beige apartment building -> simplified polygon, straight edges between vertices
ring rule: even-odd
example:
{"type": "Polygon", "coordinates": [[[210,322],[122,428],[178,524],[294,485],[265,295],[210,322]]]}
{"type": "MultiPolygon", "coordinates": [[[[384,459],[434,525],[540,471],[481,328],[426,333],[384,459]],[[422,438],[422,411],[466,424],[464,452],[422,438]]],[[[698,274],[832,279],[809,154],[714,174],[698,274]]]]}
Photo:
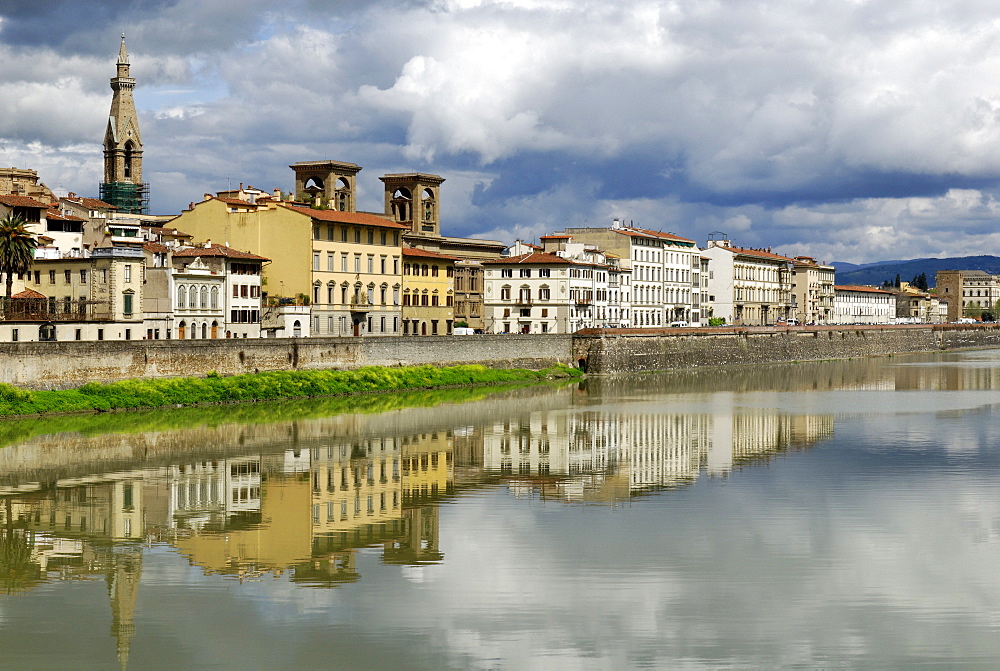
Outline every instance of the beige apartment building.
{"type": "Polygon", "coordinates": [[[803,324],[828,324],[834,320],[835,287],[835,267],[819,263],[810,256],[796,256],[793,265],[793,295],[795,303],[795,318],[803,324]]]}

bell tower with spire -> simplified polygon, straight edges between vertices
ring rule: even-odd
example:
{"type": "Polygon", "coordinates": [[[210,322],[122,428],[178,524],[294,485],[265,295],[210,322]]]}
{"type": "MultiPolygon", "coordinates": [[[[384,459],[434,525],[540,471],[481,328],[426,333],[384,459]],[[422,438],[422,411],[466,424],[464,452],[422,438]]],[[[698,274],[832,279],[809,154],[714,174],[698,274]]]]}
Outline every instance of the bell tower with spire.
{"type": "Polygon", "coordinates": [[[143,148],[133,96],[136,80],[130,76],[130,66],[123,33],[117,64],[116,76],[109,80],[113,95],[108,123],[104,139],[104,180],[100,186],[100,199],[117,207],[119,212],[130,213],[148,213],[148,186],[142,179],[142,158],[143,148]]]}

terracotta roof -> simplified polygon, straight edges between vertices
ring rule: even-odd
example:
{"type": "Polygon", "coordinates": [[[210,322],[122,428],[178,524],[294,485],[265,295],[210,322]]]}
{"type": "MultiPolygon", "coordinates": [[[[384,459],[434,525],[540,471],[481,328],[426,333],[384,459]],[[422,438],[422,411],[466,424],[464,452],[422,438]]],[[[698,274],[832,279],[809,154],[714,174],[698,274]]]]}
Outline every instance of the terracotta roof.
{"type": "Polygon", "coordinates": [[[835,285],[835,290],[846,291],[851,291],[873,293],[878,293],[891,294],[892,292],[872,286],[856,285],[835,285]]]}
{"type": "Polygon", "coordinates": [[[25,196],[9,195],[0,195],[0,204],[1,204],[11,207],[25,207],[43,209],[48,209],[49,205],[40,202],[34,199],[25,196]]]}
{"type": "Polygon", "coordinates": [[[254,203],[235,198],[231,198],[217,197],[216,195],[215,199],[230,205],[241,207],[245,207],[254,208],[259,207],[254,203]]]}
{"type": "Polygon", "coordinates": [[[66,214],[55,210],[47,210],[46,215],[46,219],[50,219],[66,221],[74,221],[87,222],[88,219],[66,214]]]}
{"type": "Polygon", "coordinates": [[[19,298],[24,299],[29,298],[36,299],[40,298],[42,299],[46,298],[46,296],[38,292],[31,289],[26,289],[14,295],[13,294],[12,298],[19,298]]]}
{"type": "Polygon", "coordinates": [[[409,226],[395,222],[381,216],[372,214],[352,212],[342,212],[334,210],[318,210],[304,206],[285,205],[290,209],[309,216],[317,220],[329,222],[376,226],[402,230],[409,230],[409,226]]]}
{"type": "MultiPolygon", "coordinates": [[[[571,239],[572,236],[565,234],[553,234],[549,235],[540,236],[540,239],[571,239]]],[[[530,243],[521,243],[524,244],[532,244],[530,243]]]]}
{"type": "Polygon", "coordinates": [[[512,257],[497,259],[489,259],[481,261],[484,265],[488,264],[492,265],[517,264],[562,264],[569,265],[574,263],[570,260],[552,253],[538,252],[533,252],[512,257]]]}
{"type": "Polygon", "coordinates": [[[644,229],[631,229],[626,228],[622,229],[612,229],[613,232],[631,237],[649,238],[689,243],[694,246],[696,241],[675,235],[671,233],[664,233],[660,231],[655,231],[644,229]]]}
{"type": "Polygon", "coordinates": [[[605,264],[565,258],[554,253],[538,252],[533,252],[517,256],[505,258],[484,260],[482,264],[497,265],[526,264],[549,265],[554,264],[586,266],[600,268],[612,268],[605,264]]]}
{"type": "Polygon", "coordinates": [[[458,260],[458,258],[456,257],[444,255],[433,251],[409,247],[404,247],[402,250],[402,255],[405,256],[419,257],[434,258],[444,260],[458,260]]]}
{"type": "Polygon", "coordinates": [[[234,259],[269,261],[269,258],[252,254],[248,252],[243,252],[221,245],[213,244],[209,247],[199,247],[185,248],[174,252],[172,256],[181,258],[210,257],[222,257],[234,259]]]}
{"type": "Polygon", "coordinates": [[[180,238],[190,238],[194,236],[184,233],[174,228],[158,227],[149,227],[150,232],[153,234],[164,236],[163,235],[180,238]]]}
{"type": "Polygon", "coordinates": [[[96,210],[101,209],[108,209],[117,210],[117,207],[113,205],[98,199],[74,196],[70,196],[62,199],[79,204],[87,208],[96,210]]]}
{"type": "Polygon", "coordinates": [[[652,236],[668,240],[686,242],[693,244],[696,242],[690,239],[684,238],[671,233],[666,233],[659,231],[654,231],[646,229],[640,229],[642,232],[652,236]]]}
{"type": "Polygon", "coordinates": [[[166,253],[170,249],[162,243],[158,242],[147,242],[143,245],[143,249],[151,253],[166,253]]]}
{"type": "Polygon", "coordinates": [[[742,248],[731,246],[718,246],[718,248],[728,250],[738,254],[772,260],[776,260],[794,262],[794,259],[770,252],[762,249],[742,248]]]}

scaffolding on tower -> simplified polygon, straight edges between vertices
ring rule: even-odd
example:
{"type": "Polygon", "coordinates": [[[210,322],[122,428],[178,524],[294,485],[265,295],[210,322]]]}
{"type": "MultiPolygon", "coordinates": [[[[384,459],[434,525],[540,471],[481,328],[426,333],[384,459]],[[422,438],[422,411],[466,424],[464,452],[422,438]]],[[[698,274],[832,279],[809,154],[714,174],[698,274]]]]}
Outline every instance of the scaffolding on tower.
{"type": "Polygon", "coordinates": [[[107,183],[101,182],[100,187],[100,200],[117,207],[117,213],[148,214],[148,183],[115,182],[107,183]]]}

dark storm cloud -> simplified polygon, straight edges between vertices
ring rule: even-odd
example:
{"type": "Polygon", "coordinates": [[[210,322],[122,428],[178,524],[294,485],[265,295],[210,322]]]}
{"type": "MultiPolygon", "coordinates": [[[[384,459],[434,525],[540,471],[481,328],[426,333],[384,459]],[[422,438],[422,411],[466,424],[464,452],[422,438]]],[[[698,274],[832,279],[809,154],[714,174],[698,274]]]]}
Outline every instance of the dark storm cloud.
{"type": "Polygon", "coordinates": [[[1000,58],[1000,31],[992,4],[970,0],[946,6],[920,0],[884,4],[825,1],[807,5],[632,1],[612,5],[594,0],[450,0],[357,2],[300,0],[289,3],[176,0],[156,2],[44,2],[0,7],[0,96],[9,102],[0,130],[7,161],[53,171],[52,183],[101,172],[81,165],[85,145],[98,163],[119,32],[127,32],[155,210],[171,212],[232,180],[288,188],[291,161],[329,158],[365,166],[360,185],[369,208],[379,207],[378,173],[417,169],[446,177],[442,206],[448,233],[490,235],[506,239],[544,234],[554,226],[606,223],[617,215],[700,240],[711,230],[731,230],[747,241],[839,261],[936,255],[1000,244],[1000,237],[973,240],[953,233],[988,228],[995,221],[1000,161],[1000,89],[992,84],[1000,58]]]}

